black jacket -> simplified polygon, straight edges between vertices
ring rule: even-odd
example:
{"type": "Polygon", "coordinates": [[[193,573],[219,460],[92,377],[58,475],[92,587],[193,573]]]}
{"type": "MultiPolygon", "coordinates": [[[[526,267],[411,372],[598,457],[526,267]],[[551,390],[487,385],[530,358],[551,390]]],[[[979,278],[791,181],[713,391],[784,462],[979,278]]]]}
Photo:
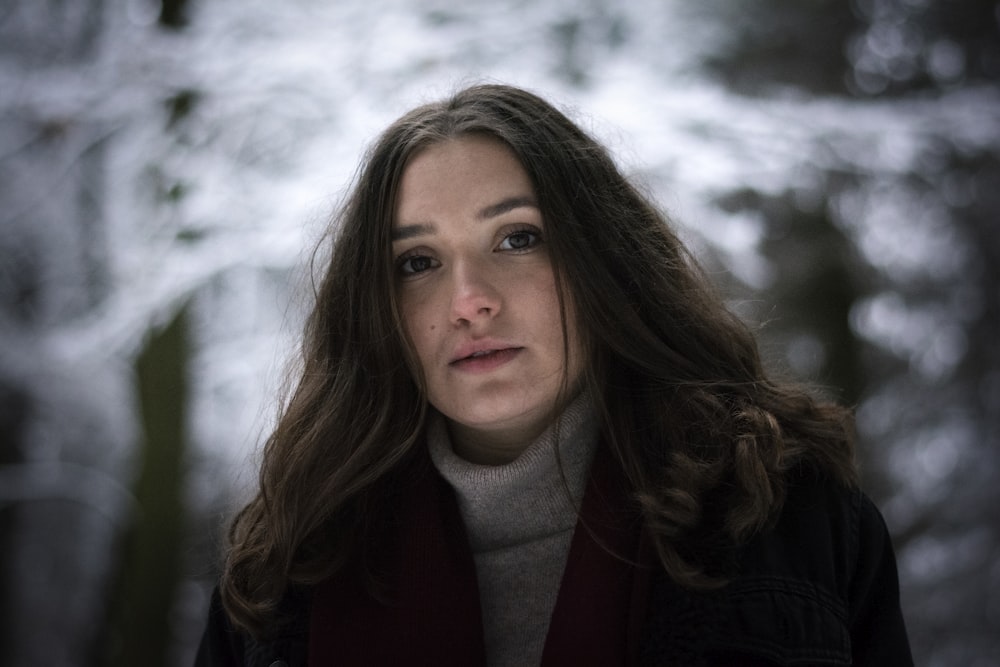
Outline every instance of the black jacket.
{"type": "MultiPolygon", "coordinates": [[[[774,527],[751,540],[736,554],[737,574],[727,586],[709,593],[693,592],[679,587],[660,572],[651,577],[638,658],[641,665],[701,666],[720,665],[867,665],[883,667],[913,664],[900,607],[896,564],[886,525],[876,507],[859,490],[848,490],[809,473],[791,483],[782,513],[774,527]]],[[[274,664],[296,667],[305,664],[308,651],[309,601],[298,602],[294,619],[280,636],[269,642],[257,642],[231,628],[215,594],[196,663],[197,667],[269,667],[274,664]]]]}
{"type": "Polygon", "coordinates": [[[738,554],[739,575],[723,589],[709,593],[686,592],[662,576],[654,578],[642,645],[642,665],[909,665],[913,663],[900,606],[895,558],[885,523],[874,504],[860,490],[847,490],[809,474],[794,482],[776,527],[752,539],[738,554]]]}

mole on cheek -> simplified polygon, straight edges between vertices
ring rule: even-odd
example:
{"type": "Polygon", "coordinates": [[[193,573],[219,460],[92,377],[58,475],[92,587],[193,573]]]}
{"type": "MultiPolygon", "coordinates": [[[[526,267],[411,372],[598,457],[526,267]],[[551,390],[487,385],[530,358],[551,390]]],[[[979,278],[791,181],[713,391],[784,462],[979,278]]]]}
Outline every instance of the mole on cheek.
{"type": "Polygon", "coordinates": [[[436,329],[436,325],[431,325],[430,328],[431,332],[432,331],[436,329]]]}

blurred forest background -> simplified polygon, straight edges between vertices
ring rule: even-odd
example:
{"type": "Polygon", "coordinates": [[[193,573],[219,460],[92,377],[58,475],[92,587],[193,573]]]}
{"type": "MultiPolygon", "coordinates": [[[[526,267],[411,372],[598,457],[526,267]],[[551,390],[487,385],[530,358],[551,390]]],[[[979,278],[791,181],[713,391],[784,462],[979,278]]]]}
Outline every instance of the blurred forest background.
{"type": "Polygon", "coordinates": [[[1000,665],[1000,181],[1000,3],[984,0],[632,0],[425,0],[288,0],[278,3],[255,0],[1,0],[0,5],[0,655],[5,666],[186,665],[193,656],[218,562],[223,522],[253,480],[256,448],[271,422],[275,393],[302,320],[308,257],[368,141],[399,112],[472,81],[497,80],[527,86],[554,100],[609,145],[625,167],[671,214],[739,311],[761,328],[766,353],[780,368],[857,407],[866,487],[883,509],[898,551],[904,608],[918,665],[1000,665]]]}

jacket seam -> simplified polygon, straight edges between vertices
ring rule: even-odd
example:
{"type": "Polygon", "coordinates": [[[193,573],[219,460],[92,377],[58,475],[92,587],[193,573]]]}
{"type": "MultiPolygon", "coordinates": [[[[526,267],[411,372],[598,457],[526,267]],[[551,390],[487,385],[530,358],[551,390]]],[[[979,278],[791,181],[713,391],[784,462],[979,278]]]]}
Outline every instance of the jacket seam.
{"type": "Polygon", "coordinates": [[[847,630],[847,612],[842,603],[832,594],[824,590],[821,586],[794,578],[769,575],[764,575],[737,583],[727,596],[732,603],[742,598],[763,594],[771,595],[775,594],[792,596],[810,601],[832,615],[838,622],[836,628],[832,629],[831,636],[837,643],[836,648],[817,646],[790,647],[782,642],[755,637],[719,636],[717,640],[720,646],[734,651],[750,651],[779,662],[801,663],[846,664],[850,659],[850,642],[847,630]]]}

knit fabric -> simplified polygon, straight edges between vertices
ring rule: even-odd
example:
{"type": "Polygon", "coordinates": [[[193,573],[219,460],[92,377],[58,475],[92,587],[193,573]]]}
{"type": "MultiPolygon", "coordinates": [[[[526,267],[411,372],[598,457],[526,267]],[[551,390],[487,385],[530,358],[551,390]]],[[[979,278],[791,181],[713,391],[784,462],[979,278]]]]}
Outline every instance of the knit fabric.
{"type": "Polygon", "coordinates": [[[537,665],[541,660],[551,616],[558,594],[590,467],[597,445],[597,428],[586,394],[574,400],[559,419],[515,460],[502,466],[475,465],[457,456],[452,449],[446,423],[439,414],[428,425],[428,445],[434,465],[453,488],[467,532],[476,567],[487,661],[493,667],[537,665]],[[558,435],[559,458],[555,455],[558,435]]]}

